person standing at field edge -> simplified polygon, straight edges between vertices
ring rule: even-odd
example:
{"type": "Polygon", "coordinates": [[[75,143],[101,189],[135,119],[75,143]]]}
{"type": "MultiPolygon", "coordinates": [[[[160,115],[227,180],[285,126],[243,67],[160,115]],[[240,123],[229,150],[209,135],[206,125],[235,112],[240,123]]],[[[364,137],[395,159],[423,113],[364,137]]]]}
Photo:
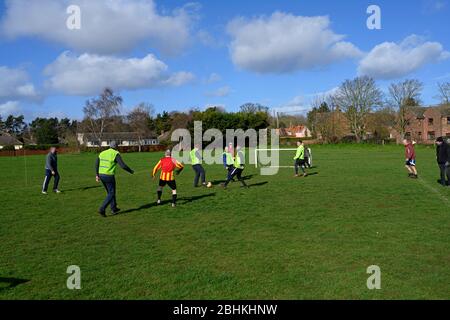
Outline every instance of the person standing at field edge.
{"type": "Polygon", "coordinates": [[[440,171],[440,182],[442,186],[450,186],[450,146],[444,141],[443,137],[440,137],[436,139],[436,155],[437,161],[440,171]]]}
{"type": "Polygon", "coordinates": [[[201,182],[202,186],[206,187],[207,186],[206,179],[206,175],[205,170],[202,165],[203,158],[202,157],[199,145],[195,145],[193,150],[192,149],[190,153],[191,163],[195,173],[194,184],[194,188],[198,187],[199,180],[201,179],[201,182]]]}
{"type": "Polygon", "coordinates": [[[410,178],[417,179],[418,175],[416,167],[416,155],[414,145],[412,141],[408,139],[403,139],[403,143],[405,147],[405,155],[406,161],[405,166],[408,171],[409,175],[408,175],[410,178]]]}
{"type": "Polygon", "coordinates": [[[177,195],[177,187],[174,175],[174,170],[178,176],[184,168],[184,166],[174,158],[171,155],[171,150],[166,150],[164,158],[160,159],[153,169],[152,174],[153,180],[157,172],[161,169],[161,172],[158,189],[157,190],[157,205],[161,205],[161,200],[163,189],[167,184],[171,188],[172,192],[172,207],[176,207],[177,195]]]}
{"type": "Polygon", "coordinates": [[[58,194],[62,192],[58,189],[60,178],[60,176],[58,170],[58,166],[57,151],[56,147],[51,147],[49,152],[46,157],[45,173],[45,177],[42,190],[42,194],[48,195],[47,194],[48,188],[51,178],[54,177],[53,193],[54,192],[58,194]]]}
{"type": "Polygon", "coordinates": [[[116,183],[115,176],[117,164],[124,170],[130,173],[130,174],[134,174],[134,171],[127,166],[122,159],[121,155],[117,149],[117,143],[113,141],[110,144],[110,148],[100,153],[99,157],[97,159],[95,167],[96,167],[96,181],[99,182],[101,181],[107,193],[107,196],[104,201],[98,212],[102,217],[106,217],[106,208],[110,205],[113,216],[117,214],[121,211],[117,206],[116,195],[116,183]]]}
{"type": "Polygon", "coordinates": [[[297,144],[297,149],[296,154],[294,158],[295,164],[294,162],[295,172],[295,177],[299,177],[299,167],[300,167],[303,173],[303,177],[307,177],[307,173],[305,171],[305,149],[304,145],[302,141],[298,141],[297,144]]]}

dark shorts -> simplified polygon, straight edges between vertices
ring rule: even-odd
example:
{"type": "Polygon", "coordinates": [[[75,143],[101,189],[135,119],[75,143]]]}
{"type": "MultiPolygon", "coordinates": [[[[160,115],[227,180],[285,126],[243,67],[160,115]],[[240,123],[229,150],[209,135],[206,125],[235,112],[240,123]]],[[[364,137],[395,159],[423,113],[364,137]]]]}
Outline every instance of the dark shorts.
{"type": "Polygon", "coordinates": [[[167,185],[173,190],[176,190],[176,182],[175,180],[169,181],[165,181],[160,179],[159,184],[160,187],[163,187],[167,185]]]}
{"type": "Polygon", "coordinates": [[[416,160],[414,159],[410,159],[406,161],[406,166],[416,166],[416,160]]]}
{"type": "Polygon", "coordinates": [[[302,166],[306,164],[306,163],[305,159],[296,159],[296,161],[297,165],[302,166]]]}

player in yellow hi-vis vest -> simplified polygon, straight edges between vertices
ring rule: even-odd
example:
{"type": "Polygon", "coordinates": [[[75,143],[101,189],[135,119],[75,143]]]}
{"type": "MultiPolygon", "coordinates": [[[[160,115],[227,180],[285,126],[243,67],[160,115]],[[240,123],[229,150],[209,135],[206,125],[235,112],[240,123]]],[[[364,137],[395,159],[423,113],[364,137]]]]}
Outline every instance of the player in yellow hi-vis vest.
{"type": "Polygon", "coordinates": [[[128,172],[132,174],[135,172],[127,166],[123,161],[120,154],[117,150],[117,146],[116,142],[111,142],[108,150],[101,152],[96,162],[96,182],[102,182],[107,192],[107,196],[103,203],[98,212],[102,217],[106,217],[106,208],[110,205],[113,216],[114,215],[118,214],[120,210],[117,206],[116,197],[116,183],[115,176],[117,164],[123,169],[128,172]]]}
{"type": "Polygon", "coordinates": [[[231,173],[228,177],[226,182],[222,186],[226,189],[231,180],[236,176],[241,183],[242,187],[249,188],[245,182],[242,176],[242,172],[244,171],[245,167],[245,155],[244,151],[240,146],[236,146],[236,155],[234,160],[233,169],[231,173]]]}
{"type": "Polygon", "coordinates": [[[198,187],[199,180],[201,179],[202,186],[206,187],[207,186],[206,179],[206,174],[202,164],[203,159],[202,158],[200,147],[199,145],[195,145],[191,152],[190,151],[191,164],[195,172],[194,185],[195,188],[198,187]]]}
{"type": "Polygon", "coordinates": [[[228,150],[230,150],[229,147],[225,147],[223,155],[223,164],[228,173],[227,175],[227,179],[231,177],[232,172],[234,169],[234,159],[232,153],[228,150]]]}
{"type": "Polygon", "coordinates": [[[304,177],[308,176],[307,175],[305,171],[305,149],[304,145],[302,141],[298,141],[297,144],[297,149],[296,154],[294,158],[295,164],[294,162],[295,172],[295,177],[299,177],[299,168],[301,168],[304,177]]]}

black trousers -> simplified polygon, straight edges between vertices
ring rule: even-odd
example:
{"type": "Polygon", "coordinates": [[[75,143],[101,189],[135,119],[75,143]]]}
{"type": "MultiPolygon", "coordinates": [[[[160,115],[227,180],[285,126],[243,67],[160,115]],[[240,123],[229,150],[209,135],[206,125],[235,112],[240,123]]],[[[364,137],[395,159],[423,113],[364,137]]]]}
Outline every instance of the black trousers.
{"type": "Polygon", "coordinates": [[[227,186],[234,177],[237,177],[239,181],[240,181],[243,186],[247,186],[243,178],[242,179],[242,174],[244,170],[244,168],[235,168],[235,166],[229,175],[226,182],[225,181],[225,186],[227,186]]]}
{"type": "MultiPolygon", "coordinates": [[[[48,169],[46,169],[45,172],[45,177],[42,190],[43,192],[47,192],[50,181],[53,176],[52,173],[52,171],[48,169]]],[[[53,191],[57,190],[58,188],[59,183],[60,179],[60,175],[59,175],[58,171],[55,171],[54,180],[53,191]]]]}
{"type": "Polygon", "coordinates": [[[305,160],[301,159],[296,159],[295,162],[294,166],[295,168],[295,173],[297,176],[299,172],[299,168],[301,168],[302,172],[305,173],[305,160]]]}
{"type": "Polygon", "coordinates": [[[443,186],[450,185],[450,167],[448,167],[444,164],[439,164],[440,172],[440,179],[441,183],[443,186]],[[446,180],[447,178],[447,182],[446,180]]]}
{"type": "Polygon", "coordinates": [[[106,208],[110,205],[112,211],[116,211],[117,209],[116,194],[116,181],[114,176],[104,175],[100,175],[100,179],[105,188],[107,195],[100,209],[101,212],[105,212],[106,208]]]}
{"type": "Polygon", "coordinates": [[[194,185],[194,187],[197,187],[200,179],[201,179],[201,183],[204,184],[206,183],[206,174],[204,169],[202,165],[198,164],[197,165],[193,165],[193,168],[195,172],[194,185]]]}
{"type": "Polygon", "coordinates": [[[228,165],[227,168],[228,172],[227,177],[227,181],[228,179],[232,180],[233,178],[231,177],[232,175],[233,170],[235,169],[233,165],[228,165]]]}

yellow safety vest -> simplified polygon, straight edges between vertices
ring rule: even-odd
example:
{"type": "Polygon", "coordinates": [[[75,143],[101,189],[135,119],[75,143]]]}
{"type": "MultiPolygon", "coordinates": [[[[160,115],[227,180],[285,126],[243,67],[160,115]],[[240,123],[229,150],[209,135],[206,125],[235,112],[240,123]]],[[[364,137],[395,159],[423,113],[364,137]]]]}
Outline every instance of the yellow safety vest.
{"type": "Polygon", "coordinates": [[[235,158],[234,165],[237,168],[242,168],[244,165],[244,163],[242,163],[241,162],[241,155],[244,159],[244,161],[245,163],[245,155],[243,151],[239,151],[236,156],[235,158]]]}
{"type": "Polygon", "coordinates": [[[99,174],[104,175],[115,175],[117,164],[115,161],[116,157],[119,153],[117,150],[111,148],[107,150],[100,153],[99,157],[100,161],[99,168],[99,174]]]}
{"type": "Polygon", "coordinates": [[[200,159],[198,159],[196,154],[197,150],[196,149],[192,149],[194,150],[191,150],[190,154],[191,158],[191,164],[194,165],[200,164],[200,159]]]}

